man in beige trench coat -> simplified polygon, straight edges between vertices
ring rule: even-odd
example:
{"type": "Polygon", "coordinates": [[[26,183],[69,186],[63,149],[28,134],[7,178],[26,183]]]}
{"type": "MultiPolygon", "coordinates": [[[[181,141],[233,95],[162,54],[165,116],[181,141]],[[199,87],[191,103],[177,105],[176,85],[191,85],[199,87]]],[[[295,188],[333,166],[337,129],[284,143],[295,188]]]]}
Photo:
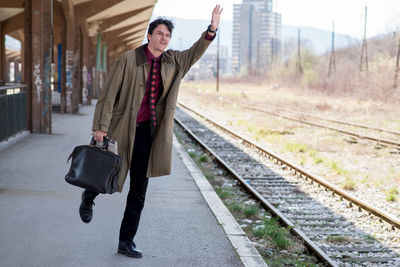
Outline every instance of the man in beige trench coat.
{"type": "MultiPolygon", "coordinates": [[[[149,26],[147,37],[148,43],[121,56],[108,74],[104,85],[100,92],[94,115],[92,130],[96,141],[102,141],[104,136],[108,136],[118,142],[118,152],[122,159],[122,168],[118,178],[119,192],[121,192],[127,175],[130,169],[130,188],[127,199],[125,211],[120,230],[118,252],[130,257],[140,258],[143,254],[137,249],[133,240],[137,230],[148,184],[148,177],[167,175],[171,173],[173,121],[178,92],[181,80],[191,67],[203,54],[215,37],[217,29],[219,25],[222,9],[218,4],[212,11],[211,24],[192,47],[183,51],[165,50],[169,43],[174,25],[170,20],[160,18],[152,22],[149,26]]],[[[93,201],[98,193],[85,190],[82,194],[82,199],[79,211],[82,220],[87,224],[91,221],[93,213],[93,201]]]]}

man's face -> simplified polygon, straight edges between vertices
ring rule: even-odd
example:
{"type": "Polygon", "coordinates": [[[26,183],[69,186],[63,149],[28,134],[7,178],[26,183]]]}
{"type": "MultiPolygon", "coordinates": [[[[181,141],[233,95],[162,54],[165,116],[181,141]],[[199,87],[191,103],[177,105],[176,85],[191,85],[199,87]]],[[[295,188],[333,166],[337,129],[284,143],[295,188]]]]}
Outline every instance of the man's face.
{"type": "Polygon", "coordinates": [[[157,51],[159,52],[163,52],[167,47],[169,43],[171,36],[171,34],[168,29],[166,25],[162,24],[161,24],[154,28],[154,29],[152,34],[148,34],[147,37],[149,41],[149,45],[157,51]]]}

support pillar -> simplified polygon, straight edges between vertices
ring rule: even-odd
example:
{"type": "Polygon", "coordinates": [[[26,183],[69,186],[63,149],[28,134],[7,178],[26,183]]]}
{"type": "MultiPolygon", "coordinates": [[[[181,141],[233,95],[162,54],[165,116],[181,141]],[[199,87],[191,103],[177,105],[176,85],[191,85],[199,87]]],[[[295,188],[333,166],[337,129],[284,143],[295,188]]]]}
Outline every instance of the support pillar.
{"type": "Polygon", "coordinates": [[[91,105],[91,96],[89,92],[89,87],[90,65],[90,48],[89,50],[90,43],[90,39],[87,32],[87,27],[85,23],[81,23],[82,41],[82,51],[81,55],[82,67],[82,103],[87,105],[91,105]]]}
{"type": "Polygon", "coordinates": [[[11,63],[9,58],[5,57],[4,71],[3,76],[3,81],[8,82],[10,82],[10,63],[11,63]]]}
{"type": "MultiPolygon", "coordinates": [[[[94,54],[92,45],[90,45],[89,52],[90,56],[89,58],[88,75],[87,83],[88,85],[89,97],[90,101],[92,100],[93,96],[94,87],[93,83],[94,78],[93,80],[94,73],[93,75],[94,58],[94,54]]],[[[90,103],[91,105],[91,102],[90,103]]]]}
{"type": "Polygon", "coordinates": [[[33,90],[32,85],[33,87],[32,77],[33,72],[32,55],[32,5],[31,1],[24,1],[24,40],[22,53],[24,54],[24,77],[23,81],[27,86],[26,90],[27,104],[27,111],[26,115],[27,121],[27,129],[33,132],[32,113],[32,92],[33,90]]]}
{"type": "Polygon", "coordinates": [[[51,134],[52,132],[51,122],[52,112],[52,103],[51,98],[52,94],[51,87],[52,67],[53,47],[53,0],[42,0],[43,16],[42,34],[43,68],[43,99],[42,120],[43,120],[41,132],[51,134]]]}
{"type": "Polygon", "coordinates": [[[62,3],[66,22],[66,26],[65,43],[66,43],[65,54],[65,107],[67,113],[77,112],[77,108],[79,103],[76,102],[79,98],[77,94],[77,88],[74,88],[75,82],[76,73],[75,52],[75,45],[74,22],[75,18],[74,13],[74,8],[73,4],[71,0],[63,0],[62,3]]]}
{"type": "Polygon", "coordinates": [[[105,73],[107,70],[107,43],[103,42],[103,49],[102,53],[103,51],[102,66],[102,71],[105,73]]]}
{"type": "Polygon", "coordinates": [[[79,25],[80,25],[80,20],[79,16],[77,16],[75,10],[74,13],[74,18],[73,22],[74,32],[74,63],[73,67],[74,73],[73,90],[72,107],[72,112],[75,113],[79,112],[79,104],[82,103],[82,88],[81,81],[82,77],[81,68],[81,33],[79,25]]]}
{"type": "Polygon", "coordinates": [[[82,64],[82,103],[85,104],[90,105],[91,103],[91,96],[89,92],[89,87],[90,65],[90,60],[89,41],[90,41],[86,31],[82,30],[82,52],[81,56],[82,64]]]}
{"type": "Polygon", "coordinates": [[[73,94],[74,72],[74,68],[73,70],[74,62],[74,54],[73,50],[69,50],[68,41],[67,42],[67,47],[65,53],[65,61],[66,81],[66,86],[65,84],[66,90],[66,110],[69,114],[73,112],[72,102],[73,94]]]}
{"type": "Polygon", "coordinates": [[[101,80],[101,47],[102,49],[101,35],[99,32],[97,36],[96,49],[96,65],[95,84],[95,97],[97,98],[101,85],[100,78],[101,80]]]}
{"type": "Polygon", "coordinates": [[[97,98],[96,83],[96,49],[95,45],[91,42],[90,43],[90,73],[91,75],[89,77],[88,82],[91,87],[91,92],[92,99],[95,98],[97,98]]]}
{"type": "Polygon", "coordinates": [[[19,70],[19,66],[21,62],[20,60],[16,60],[15,63],[15,80],[17,83],[21,83],[21,71],[19,70]]]}
{"type": "Polygon", "coordinates": [[[32,48],[31,52],[32,56],[32,65],[33,74],[32,93],[30,101],[32,102],[32,132],[39,133],[47,133],[51,134],[51,65],[52,52],[53,20],[52,13],[53,15],[53,0],[32,0],[32,20],[31,24],[32,28],[32,48]]]}
{"type": "Polygon", "coordinates": [[[7,72],[6,67],[6,63],[5,46],[5,35],[3,29],[3,23],[0,22],[0,81],[5,81],[7,76],[6,74],[7,72]]]}
{"type": "Polygon", "coordinates": [[[64,25],[62,33],[61,44],[61,71],[59,74],[61,77],[61,103],[60,109],[61,113],[66,113],[67,111],[66,83],[66,35],[66,26],[64,25]]]}
{"type": "Polygon", "coordinates": [[[21,83],[25,83],[23,82],[26,81],[25,76],[25,51],[24,53],[25,49],[25,45],[26,47],[25,43],[25,41],[26,43],[25,38],[23,38],[21,42],[21,72],[20,70],[21,78],[21,83]]]}
{"type": "Polygon", "coordinates": [[[87,38],[87,59],[86,63],[87,69],[87,88],[88,96],[87,94],[88,100],[87,104],[90,105],[92,104],[93,88],[93,77],[92,68],[94,64],[93,63],[93,59],[94,59],[93,55],[93,51],[90,37],[88,35],[87,38]]]}

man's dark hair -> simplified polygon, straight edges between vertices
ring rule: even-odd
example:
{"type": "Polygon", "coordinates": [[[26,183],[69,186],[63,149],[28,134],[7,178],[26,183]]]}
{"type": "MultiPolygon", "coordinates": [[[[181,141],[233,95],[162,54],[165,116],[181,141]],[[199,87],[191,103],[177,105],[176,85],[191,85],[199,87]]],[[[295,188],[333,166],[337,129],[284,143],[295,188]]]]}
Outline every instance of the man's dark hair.
{"type": "Polygon", "coordinates": [[[154,30],[158,25],[163,24],[167,27],[169,32],[172,34],[173,28],[174,30],[174,26],[172,22],[172,21],[169,20],[165,18],[159,18],[150,23],[148,30],[148,34],[152,35],[154,30]]]}

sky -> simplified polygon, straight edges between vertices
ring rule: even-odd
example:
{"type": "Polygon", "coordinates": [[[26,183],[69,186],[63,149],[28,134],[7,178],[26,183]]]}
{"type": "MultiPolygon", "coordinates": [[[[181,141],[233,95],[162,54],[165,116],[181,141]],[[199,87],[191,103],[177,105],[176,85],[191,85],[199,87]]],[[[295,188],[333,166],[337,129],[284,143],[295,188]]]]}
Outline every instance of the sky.
{"type": "MultiPolygon", "coordinates": [[[[335,23],[335,32],[346,34],[359,39],[362,39],[364,32],[364,12],[365,6],[368,6],[367,17],[367,37],[400,29],[400,0],[274,0],[274,11],[282,14],[282,23],[286,25],[303,26],[309,26],[325,30],[331,31],[333,20],[335,23]]],[[[157,0],[154,11],[154,15],[160,15],[168,17],[177,17],[189,19],[210,19],[212,10],[216,4],[220,4],[224,9],[221,20],[232,20],[232,14],[233,4],[241,4],[241,0],[167,0],[157,0]]]]}

